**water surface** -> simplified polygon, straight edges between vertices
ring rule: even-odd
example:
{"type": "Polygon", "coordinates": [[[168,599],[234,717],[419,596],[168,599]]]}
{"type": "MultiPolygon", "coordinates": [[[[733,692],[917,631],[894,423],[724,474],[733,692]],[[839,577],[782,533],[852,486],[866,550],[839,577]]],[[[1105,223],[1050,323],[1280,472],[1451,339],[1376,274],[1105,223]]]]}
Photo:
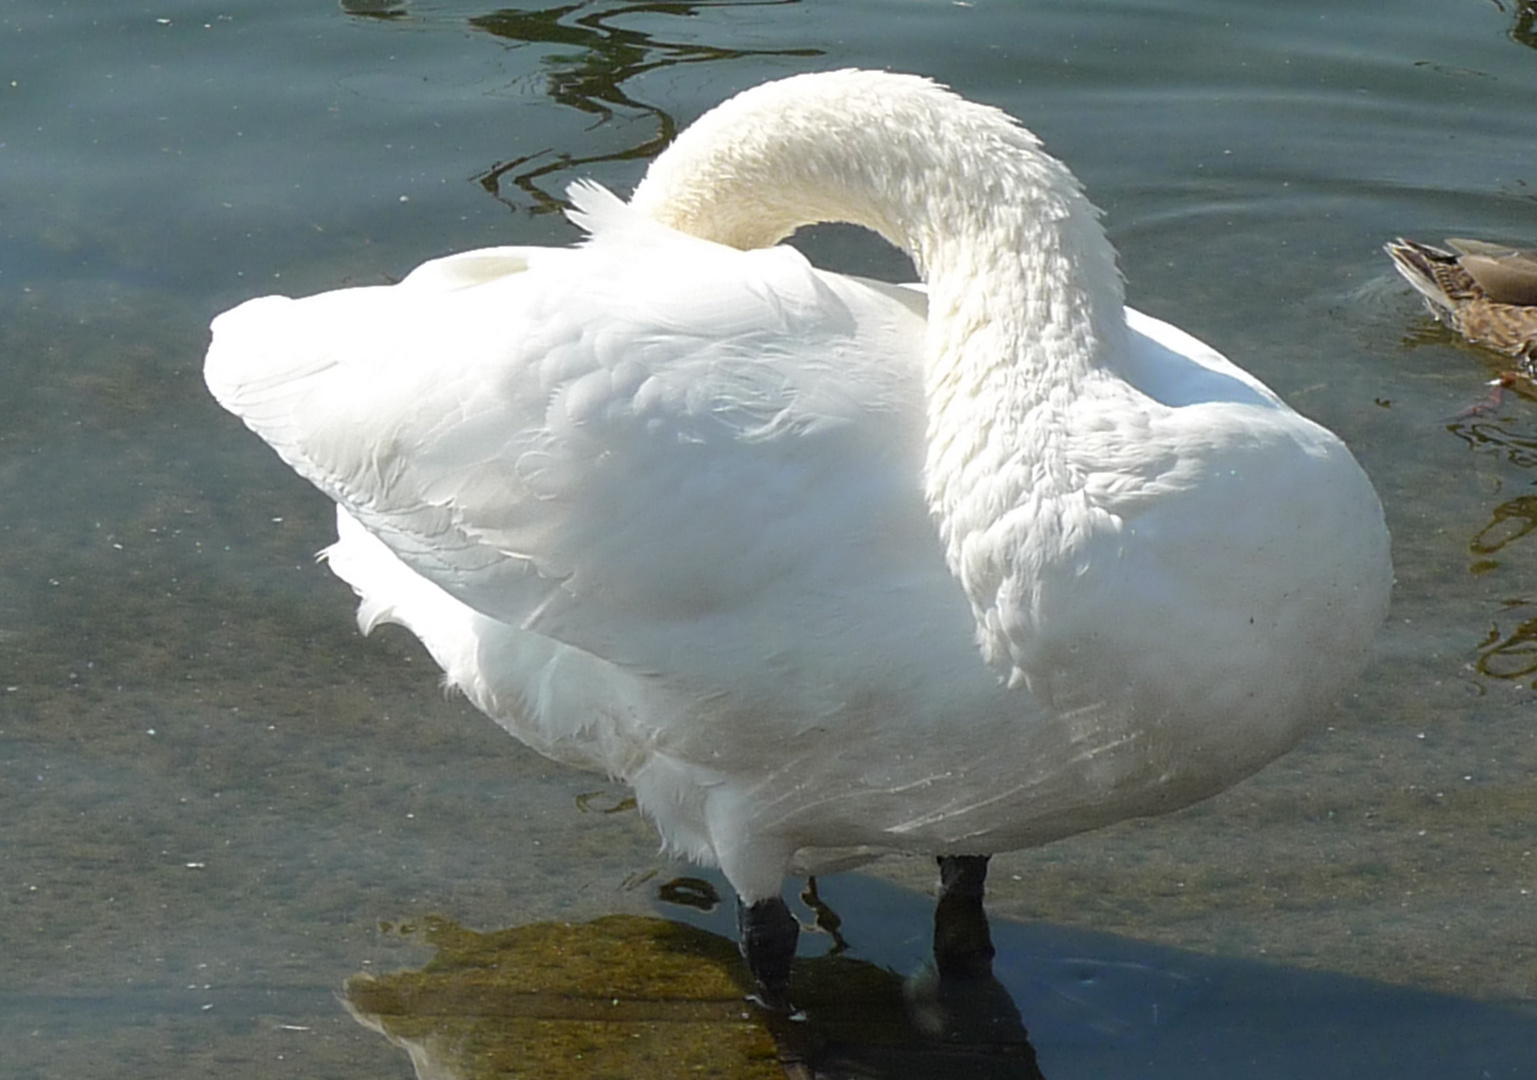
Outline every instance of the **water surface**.
{"type": "MultiPolygon", "coordinates": [[[[329,505],[208,399],[199,372],[209,317],[249,296],[393,281],[426,257],[493,243],[569,243],[577,233],[553,210],[567,181],[587,176],[627,192],[668,134],[737,89],[792,72],[860,65],[924,72],[1017,115],[1084,179],[1120,249],[1132,303],[1208,339],[1351,444],[1379,487],[1394,535],[1398,590],[1375,664],[1326,729],[1262,775],[1199,807],[996,860],[994,913],[1518,1006],[1537,1001],[1537,694],[1537,417],[1532,400],[1487,387],[1502,365],[1431,326],[1379,254],[1389,236],[1537,238],[1532,16],[1483,0],[1300,2],[1239,8],[1206,0],[590,4],[178,2],[137,5],[15,0],[0,15],[0,602],[0,1041],[0,1075],[411,1075],[403,1056],[339,1012],[332,995],[350,973],[420,959],[377,924],[437,912],[480,928],[649,909],[654,878],[675,874],[634,814],[581,813],[577,798],[606,784],[542,761],[438,688],[434,666],[404,633],[355,634],[350,592],[312,560],[331,532],[329,505]]],[[[804,240],[819,263],[893,277],[903,263],[875,241],[827,229],[804,240]]],[[[890,860],[873,872],[918,889],[932,876],[919,860],[890,860]]]]}

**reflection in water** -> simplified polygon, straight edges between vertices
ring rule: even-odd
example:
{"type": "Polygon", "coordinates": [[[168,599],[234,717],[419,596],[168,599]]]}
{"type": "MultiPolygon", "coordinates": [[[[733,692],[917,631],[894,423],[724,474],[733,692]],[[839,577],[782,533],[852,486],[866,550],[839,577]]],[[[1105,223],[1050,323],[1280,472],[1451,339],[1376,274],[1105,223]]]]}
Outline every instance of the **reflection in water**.
{"type": "MultiPolygon", "coordinates": [[[[1512,630],[1502,630],[1498,621],[1492,626],[1488,635],[1479,645],[1476,668],[1484,676],[1505,680],[1522,680],[1537,673],[1537,615],[1522,620],[1512,630]]],[[[1520,601],[1513,601],[1506,607],[1512,610],[1525,608],[1529,610],[1530,606],[1520,601]]]]}
{"type": "Polygon", "coordinates": [[[357,17],[390,20],[402,19],[407,16],[407,6],[404,0],[340,0],[340,7],[345,14],[357,17]]]}
{"type": "Polygon", "coordinates": [[[605,815],[629,812],[639,809],[634,796],[615,797],[612,792],[598,791],[579,794],[575,800],[576,809],[582,813],[597,812],[605,815]],[[611,805],[601,806],[594,804],[597,799],[613,799],[611,805]]]}
{"type": "Polygon", "coordinates": [[[744,1003],[735,945],[715,934],[655,918],[617,915],[578,925],[543,923],[480,935],[441,918],[393,929],[436,947],[436,956],[420,970],[351,978],[346,985],[346,1006],[361,1023],[382,1033],[410,1055],[419,1077],[467,1080],[510,1075],[560,1077],[704,1075],[726,1077],[780,1076],[773,1039],[744,1003]]]}
{"type": "MultiPolygon", "coordinates": [[[[1470,550],[1476,555],[1488,556],[1497,553],[1510,544],[1521,539],[1537,529],[1537,496],[1525,495],[1508,500],[1496,507],[1488,524],[1473,537],[1469,544],[1470,550]]],[[[1482,572],[1476,565],[1475,572],[1482,572]]]]}
{"type": "Polygon", "coordinates": [[[622,87],[626,81],[655,69],[677,65],[737,59],[750,56],[819,56],[816,49],[762,50],[729,49],[692,42],[663,41],[643,32],[611,25],[611,20],[642,15],[688,18],[707,8],[790,5],[799,0],[748,0],[744,2],[663,2],[620,5],[576,3],[535,11],[502,10],[468,20],[473,27],[511,42],[553,44],[573,50],[542,58],[547,68],[547,93],[554,101],[596,117],[600,124],[612,123],[617,115],[652,117],[652,131],[635,144],[618,150],[582,156],[565,151],[546,150],[496,164],[476,179],[489,193],[517,209],[518,205],[504,195],[504,182],[518,188],[532,200],[531,212],[542,213],[565,209],[565,202],[545,189],[545,177],[597,162],[648,160],[658,154],[678,133],[675,119],[659,107],[635,100],[622,87]]]}
{"type": "Polygon", "coordinates": [[[1511,465],[1525,469],[1537,468],[1537,436],[1514,428],[1504,418],[1476,415],[1449,425],[1447,429],[1473,449],[1498,453],[1511,465]]]}
{"type": "MultiPolygon", "coordinates": [[[[1524,680],[1537,674],[1537,614],[1533,614],[1533,602],[1521,599],[1506,600],[1484,639],[1477,644],[1475,667],[1481,676],[1510,681],[1524,680]]],[[[1473,558],[1468,570],[1478,576],[1499,568],[1498,554],[1537,531],[1537,495],[1522,494],[1494,506],[1487,523],[1474,534],[1467,545],[1473,558]]],[[[1537,436],[1518,428],[1512,420],[1496,415],[1473,414],[1447,427],[1450,431],[1474,450],[1496,453],[1510,466],[1525,470],[1537,469],[1537,436]]]]}
{"type": "MultiPolygon", "coordinates": [[[[1470,405],[1458,420],[1487,417],[1502,405],[1508,393],[1524,399],[1537,401],[1537,380],[1531,362],[1503,355],[1493,349],[1468,342],[1459,332],[1426,314],[1423,321],[1403,334],[1400,343],[1403,348],[1410,349],[1427,346],[1452,348],[1473,358],[1490,372],[1489,393],[1485,398],[1470,405]]],[[[1455,434],[1459,425],[1451,425],[1455,434]]]]}
{"type": "Polygon", "coordinates": [[[346,985],[346,1005],[354,1017],[407,1052],[422,1080],[471,1080],[508,1075],[560,1077],[707,1075],[727,1079],[786,1076],[806,1080],[833,1077],[949,1078],[964,1070],[971,1080],[1041,1077],[1013,998],[997,979],[940,980],[930,971],[911,981],[870,963],[832,954],[797,962],[794,993],[808,1018],[790,1020],[747,1004],[743,968],[735,942],[706,930],[658,918],[617,915],[578,925],[546,923],[481,934],[436,917],[417,927],[385,928],[435,946],[437,955],[420,970],[351,978],[346,985]]]}
{"type": "Polygon", "coordinates": [[[721,903],[719,893],[712,882],[701,878],[684,876],[675,878],[658,886],[657,898],[661,903],[678,905],[707,913],[715,911],[721,903]]]}
{"type": "MultiPolygon", "coordinates": [[[[1513,6],[1516,14],[1516,19],[1509,36],[1517,42],[1530,48],[1537,49],[1537,16],[1537,6],[1530,0],[1514,0],[1513,6]]],[[[1500,0],[1494,0],[1495,4],[1503,11],[1507,9],[1500,0]]]]}

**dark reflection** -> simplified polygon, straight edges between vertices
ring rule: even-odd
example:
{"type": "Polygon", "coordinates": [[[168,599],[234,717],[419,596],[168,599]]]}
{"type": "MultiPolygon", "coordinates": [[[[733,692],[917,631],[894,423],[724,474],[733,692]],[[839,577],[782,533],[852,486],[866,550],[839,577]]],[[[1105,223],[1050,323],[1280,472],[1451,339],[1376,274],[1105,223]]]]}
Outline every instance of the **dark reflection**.
{"type": "Polygon", "coordinates": [[[613,25],[614,20],[641,15],[691,18],[706,8],[768,6],[795,3],[799,0],[751,0],[718,2],[670,2],[615,4],[576,3],[535,11],[502,10],[468,20],[473,27],[511,42],[553,44],[570,50],[547,58],[547,93],[555,101],[593,116],[599,125],[625,118],[650,117],[650,132],[639,141],[618,150],[579,156],[567,151],[546,150],[498,163],[476,178],[486,191],[516,209],[528,204],[508,197],[506,187],[515,187],[526,195],[533,213],[558,211],[566,204],[548,189],[549,177],[592,163],[651,159],[677,135],[677,121],[662,108],[635,99],[622,88],[628,80],[658,68],[755,56],[818,56],[821,50],[743,50],[655,38],[650,34],[613,25]]]}
{"type": "Polygon", "coordinates": [[[813,1080],[955,1080],[1044,1080],[1019,1010],[1007,988],[993,976],[971,979],[942,979],[931,967],[908,979],[863,960],[833,955],[801,961],[793,982],[795,998],[806,1018],[795,1020],[767,1017],[788,1076],[813,1080]]]}

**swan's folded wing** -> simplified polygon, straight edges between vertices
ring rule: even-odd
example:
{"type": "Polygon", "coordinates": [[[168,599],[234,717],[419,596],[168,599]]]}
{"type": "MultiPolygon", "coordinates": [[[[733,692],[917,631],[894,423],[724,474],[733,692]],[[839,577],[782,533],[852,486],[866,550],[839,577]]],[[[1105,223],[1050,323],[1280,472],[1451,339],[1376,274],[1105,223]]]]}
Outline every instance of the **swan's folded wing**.
{"type": "Polygon", "coordinates": [[[791,250],[738,252],[643,225],[630,230],[603,223],[593,241],[578,249],[495,249],[428,263],[397,286],[343,290],[301,300],[256,299],[216,319],[205,375],[212,392],[292,465],[384,541],[410,567],[484,615],[568,639],[601,633],[592,627],[618,610],[649,621],[684,618],[749,597],[766,579],[827,556],[827,530],[840,550],[881,525],[891,501],[920,509],[922,298],[817,273],[791,250]],[[874,518],[842,531],[837,519],[863,510],[874,518]]]}

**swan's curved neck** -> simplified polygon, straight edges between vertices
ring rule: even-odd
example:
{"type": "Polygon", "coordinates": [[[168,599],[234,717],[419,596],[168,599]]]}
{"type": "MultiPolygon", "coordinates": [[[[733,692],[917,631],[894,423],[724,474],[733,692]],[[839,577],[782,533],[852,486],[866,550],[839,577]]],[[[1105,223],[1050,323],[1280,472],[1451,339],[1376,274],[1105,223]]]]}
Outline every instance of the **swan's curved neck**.
{"type": "MultiPolygon", "coordinates": [[[[634,208],[678,230],[744,249],[771,245],[805,224],[836,220],[869,227],[909,254],[929,287],[927,396],[929,417],[928,494],[955,564],[963,534],[987,524],[971,518],[982,504],[999,513],[1024,493],[976,490],[998,476],[1003,459],[1030,457],[1050,475],[1054,424],[1040,410],[1059,411],[1118,350],[1125,333],[1123,291],[1113,252],[1093,208],[1067,168],[1044,152],[1036,138],[999,110],[967,101],[921,77],[852,71],[795,77],[749,90],[702,117],[656,160],[632,198],[634,208]]],[[[1009,471],[1041,476],[1042,468],[1009,471]]]]}
{"type": "Polygon", "coordinates": [[[1074,340],[1076,357],[1092,364],[1119,338],[1124,321],[1122,288],[1113,253],[1094,209],[1067,168],[1043,151],[1037,139],[998,109],[967,101],[924,78],[849,70],[790,78],[746,91],[703,116],[654,162],[632,199],[632,206],[675,229],[743,249],[771,246],[803,225],[837,220],[869,227],[909,254],[940,305],[937,322],[960,320],[962,330],[994,322],[1019,351],[997,362],[1030,368],[1034,342],[1063,333],[1074,340]]]}

